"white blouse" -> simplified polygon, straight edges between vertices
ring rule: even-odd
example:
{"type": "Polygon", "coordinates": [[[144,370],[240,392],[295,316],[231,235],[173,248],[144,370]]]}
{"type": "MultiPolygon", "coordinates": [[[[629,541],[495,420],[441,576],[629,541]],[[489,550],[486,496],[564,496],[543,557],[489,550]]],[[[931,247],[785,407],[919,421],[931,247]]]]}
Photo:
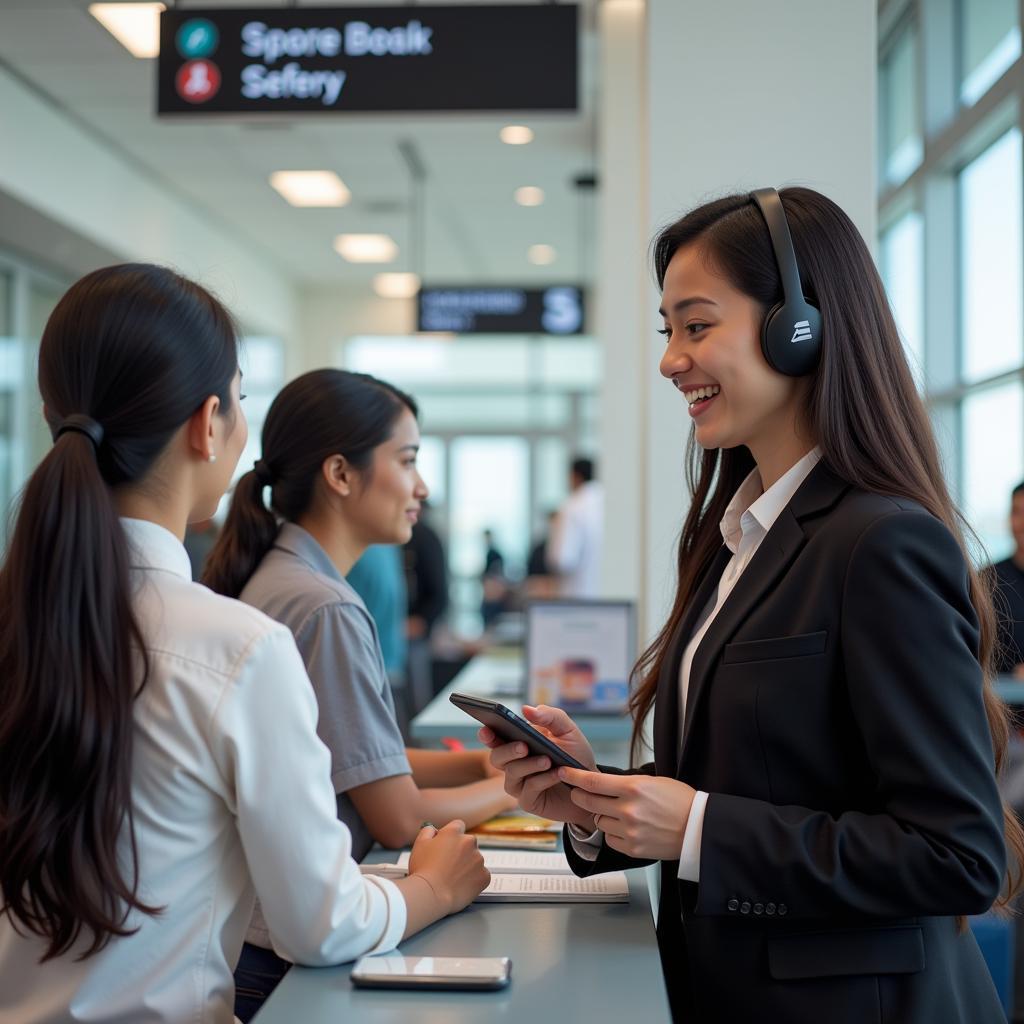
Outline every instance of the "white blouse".
{"type": "Polygon", "coordinates": [[[113,940],[97,955],[76,962],[86,939],[62,957],[40,964],[44,942],[17,933],[7,916],[0,918],[0,1024],[49,1024],[94,1021],[116,1024],[229,1024],[233,1019],[233,972],[258,892],[277,953],[297,963],[326,966],[395,947],[405,930],[407,910],[399,889],[383,878],[362,875],[350,855],[351,833],[337,818],[329,752],[316,735],[316,701],[290,631],[254,609],[192,582],[188,557],[177,538],[155,523],[126,519],[122,522],[131,544],[135,610],[145,637],[151,673],[134,707],[133,813],[139,856],[141,901],[166,908],[155,918],[134,912],[127,922],[137,933],[113,940]]]}

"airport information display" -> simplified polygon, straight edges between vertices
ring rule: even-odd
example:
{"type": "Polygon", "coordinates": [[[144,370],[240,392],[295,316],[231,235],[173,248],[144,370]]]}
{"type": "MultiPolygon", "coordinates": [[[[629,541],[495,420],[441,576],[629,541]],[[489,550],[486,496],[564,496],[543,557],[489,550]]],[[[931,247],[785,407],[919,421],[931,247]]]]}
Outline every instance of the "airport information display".
{"type": "Polygon", "coordinates": [[[158,69],[158,114],[331,113],[379,111],[508,111],[575,110],[577,106],[577,6],[568,4],[350,7],[261,7],[249,9],[173,9],[162,12],[158,69]]]}
{"type": "Polygon", "coordinates": [[[584,303],[582,289],[574,286],[558,286],[543,288],[481,286],[477,287],[422,287],[417,296],[417,330],[474,334],[498,334],[502,333],[570,335],[582,333],[584,324],[584,303]]]}

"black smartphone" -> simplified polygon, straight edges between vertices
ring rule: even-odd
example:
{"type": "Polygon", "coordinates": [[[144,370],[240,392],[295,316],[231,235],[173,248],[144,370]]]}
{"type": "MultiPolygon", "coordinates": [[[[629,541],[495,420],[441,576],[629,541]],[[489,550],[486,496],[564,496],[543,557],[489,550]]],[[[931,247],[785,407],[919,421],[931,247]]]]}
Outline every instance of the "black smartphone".
{"type": "Polygon", "coordinates": [[[549,757],[553,767],[569,767],[587,771],[586,767],[537,730],[524,719],[502,704],[482,697],[453,692],[449,698],[452,703],[478,721],[492,729],[496,735],[509,742],[519,741],[524,742],[532,755],[549,757]]]}

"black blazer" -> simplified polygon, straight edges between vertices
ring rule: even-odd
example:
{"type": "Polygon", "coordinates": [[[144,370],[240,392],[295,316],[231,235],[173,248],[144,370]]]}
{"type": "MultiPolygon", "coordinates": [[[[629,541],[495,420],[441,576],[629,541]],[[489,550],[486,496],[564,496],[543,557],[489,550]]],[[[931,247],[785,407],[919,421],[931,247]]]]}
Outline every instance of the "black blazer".
{"type": "MultiPolygon", "coordinates": [[[[710,794],[703,826],[699,884],[678,881],[678,862],[663,862],[658,934],[668,988],[677,1024],[986,1024],[1006,1020],[971,932],[958,933],[954,915],[984,913],[1000,892],[1006,858],[990,736],[983,706],[977,619],[969,599],[965,561],[950,531],[913,501],[866,493],[846,484],[819,462],[772,527],[705,636],[693,660],[680,758],[679,754],[679,667],[695,624],[731,556],[723,546],[674,636],[658,687],[654,723],[654,762],[636,771],[677,778],[710,794]]],[[[603,846],[595,863],[581,859],[566,845],[575,872],[584,875],[642,864],[603,846]]]]}

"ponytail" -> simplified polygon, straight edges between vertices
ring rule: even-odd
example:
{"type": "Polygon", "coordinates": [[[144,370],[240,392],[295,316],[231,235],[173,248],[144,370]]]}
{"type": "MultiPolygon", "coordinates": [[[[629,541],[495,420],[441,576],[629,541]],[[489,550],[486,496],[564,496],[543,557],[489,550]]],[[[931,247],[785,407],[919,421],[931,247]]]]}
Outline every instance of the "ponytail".
{"type": "Polygon", "coordinates": [[[273,546],[279,530],[278,518],[264,505],[263,494],[264,488],[269,481],[264,464],[256,463],[262,473],[254,469],[244,474],[236,483],[228,515],[218,541],[206,560],[202,582],[217,593],[237,598],[263,558],[273,546]]]}
{"type": "Polygon", "coordinates": [[[75,950],[80,960],[138,929],[130,918],[161,911],[140,898],[140,866],[132,813],[134,702],[150,674],[145,641],[134,612],[128,543],[114,500],[115,488],[141,484],[177,430],[215,393],[226,413],[231,411],[231,381],[237,370],[237,337],[231,316],[205,289],[165,268],[127,263],[93,272],[72,286],[51,314],[39,348],[39,386],[55,443],[26,484],[0,579],[0,908],[17,932],[44,939],[43,961],[75,950]]]}
{"type": "Polygon", "coordinates": [[[138,855],[132,826],[131,793],[132,702],[149,669],[144,655],[138,672],[132,649],[144,650],[132,609],[125,542],[109,489],[101,478],[93,443],[85,433],[64,432],[28,482],[0,583],[0,679],[5,680],[0,719],[0,881],[5,910],[15,924],[49,940],[44,959],[59,956],[75,944],[84,925],[92,930],[92,941],[82,956],[93,954],[110,936],[131,934],[127,921],[130,911],[157,912],[138,898],[138,855]],[[129,837],[129,857],[124,865],[119,852],[122,833],[129,837]]]}

